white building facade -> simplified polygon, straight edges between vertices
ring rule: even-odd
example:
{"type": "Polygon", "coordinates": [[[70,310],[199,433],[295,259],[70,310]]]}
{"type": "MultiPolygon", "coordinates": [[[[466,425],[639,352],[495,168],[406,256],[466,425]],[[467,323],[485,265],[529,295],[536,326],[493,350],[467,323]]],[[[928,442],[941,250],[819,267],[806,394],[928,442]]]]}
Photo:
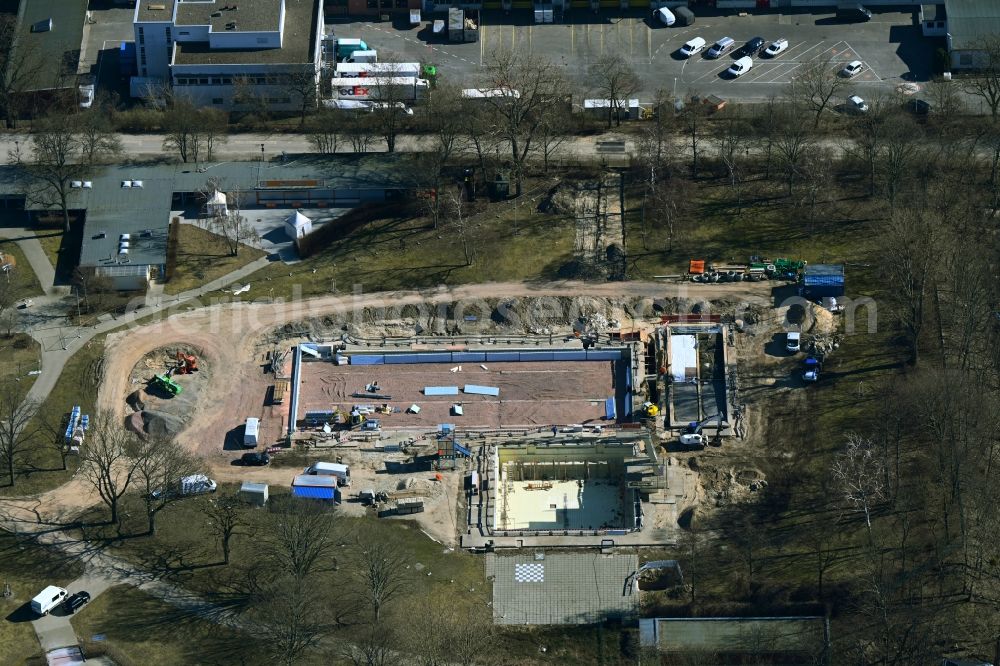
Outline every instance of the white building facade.
{"type": "Polygon", "coordinates": [[[170,89],[173,95],[187,98],[197,105],[229,109],[260,107],[277,110],[297,110],[304,101],[315,103],[321,60],[320,54],[323,23],[321,0],[140,0],[137,4],[133,20],[138,76],[132,86],[133,94],[155,96],[157,89],[170,89]],[[149,92],[136,92],[143,87],[149,92]]]}

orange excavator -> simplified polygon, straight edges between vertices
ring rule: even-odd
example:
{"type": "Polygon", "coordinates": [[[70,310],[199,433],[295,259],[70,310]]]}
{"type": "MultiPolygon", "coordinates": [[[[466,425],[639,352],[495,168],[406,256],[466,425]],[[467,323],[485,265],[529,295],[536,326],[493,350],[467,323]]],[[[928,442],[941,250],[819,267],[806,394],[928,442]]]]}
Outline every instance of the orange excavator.
{"type": "Polygon", "coordinates": [[[175,374],[189,374],[198,371],[198,360],[196,356],[188,354],[178,351],[176,355],[177,366],[175,370],[175,374]]]}

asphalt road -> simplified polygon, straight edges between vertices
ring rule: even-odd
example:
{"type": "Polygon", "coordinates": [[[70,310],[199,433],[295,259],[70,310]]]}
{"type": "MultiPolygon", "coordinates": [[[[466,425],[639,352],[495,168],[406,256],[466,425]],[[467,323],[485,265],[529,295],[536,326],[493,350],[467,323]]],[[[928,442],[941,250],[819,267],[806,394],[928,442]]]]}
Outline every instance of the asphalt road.
{"type": "Polygon", "coordinates": [[[622,17],[596,16],[585,11],[570,15],[567,23],[539,25],[527,23],[531,13],[483,13],[479,42],[462,44],[432,41],[426,25],[418,28],[368,21],[328,22],[327,29],[345,37],[361,37],[385,59],[388,54],[406,61],[430,62],[438,65],[440,75],[471,87],[480,76],[482,64],[498,49],[521,50],[547,57],[564,67],[570,77],[581,84],[579,95],[587,94],[589,66],[605,54],[619,54],[629,60],[644,82],[640,100],[649,101],[659,89],[678,94],[714,94],[727,98],[761,100],[780,95],[800,67],[811,61],[829,59],[832,72],[857,59],[866,64],[866,72],[853,79],[851,92],[863,95],[875,89],[889,90],[904,82],[924,82],[930,79],[932,54],[936,41],[922,37],[913,12],[878,12],[870,22],[847,24],[837,22],[827,8],[815,12],[773,13],[739,16],[734,13],[700,16],[693,26],[666,28],[651,21],[645,12],[634,12],[622,17]],[[676,54],[682,43],[698,35],[710,44],[727,35],[741,44],[757,35],[769,41],[783,36],[791,42],[788,51],[773,60],[756,59],[754,68],[738,80],[729,80],[723,74],[734,59],[729,55],[715,61],[698,55],[687,61],[676,54]]]}

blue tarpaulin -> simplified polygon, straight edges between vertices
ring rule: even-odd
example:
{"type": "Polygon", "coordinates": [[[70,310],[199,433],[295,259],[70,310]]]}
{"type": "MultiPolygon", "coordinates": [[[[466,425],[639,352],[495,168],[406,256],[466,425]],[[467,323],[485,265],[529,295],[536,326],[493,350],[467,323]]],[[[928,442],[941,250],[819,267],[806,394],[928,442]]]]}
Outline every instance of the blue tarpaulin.
{"type": "Polygon", "coordinates": [[[332,500],[337,501],[339,498],[339,490],[331,487],[313,487],[293,486],[292,490],[294,497],[313,499],[332,500]]]}
{"type": "Polygon", "coordinates": [[[616,408],[615,399],[616,398],[612,397],[605,400],[605,419],[610,420],[616,420],[616,408]]]}

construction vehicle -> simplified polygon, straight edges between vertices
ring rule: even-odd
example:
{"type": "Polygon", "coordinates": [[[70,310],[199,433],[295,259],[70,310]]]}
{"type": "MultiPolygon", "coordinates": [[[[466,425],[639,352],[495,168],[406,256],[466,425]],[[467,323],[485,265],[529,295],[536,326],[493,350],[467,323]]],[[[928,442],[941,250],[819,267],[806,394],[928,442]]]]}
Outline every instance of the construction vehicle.
{"type": "Polygon", "coordinates": [[[702,432],[702,428],[712,422],[717,420],[719,429],[723,428],[723,414],[721,411],[715,415],[710,416],[698,422],[691,422],[679,438],[679,442],[682,446],[689,447],[696,447],[703,446],[705,442],[705,438],[702,432]]]}
{"type": "Polygon", "coordinates": [[[150,386],[154,389],[159,390],[172,396],[179,395],[182,391],[182,387],[165,375],[154,375],[153,379],[150,382],[150,386]]]}
{"type": "Polygon", "coordinates": [[[176,354],[177,367],[173,370],[175,374],[190,374],[199,370],[198,365],[198,361],[196,356],[178,351],[176,354]]]}
{"type": "Polygon", "coordinates": [[[656,404],[647,401],[643,403],[640,413],[640,417],[647,418],[652,418],[656,417],[659,413],[659,408],[656,404]]]}

